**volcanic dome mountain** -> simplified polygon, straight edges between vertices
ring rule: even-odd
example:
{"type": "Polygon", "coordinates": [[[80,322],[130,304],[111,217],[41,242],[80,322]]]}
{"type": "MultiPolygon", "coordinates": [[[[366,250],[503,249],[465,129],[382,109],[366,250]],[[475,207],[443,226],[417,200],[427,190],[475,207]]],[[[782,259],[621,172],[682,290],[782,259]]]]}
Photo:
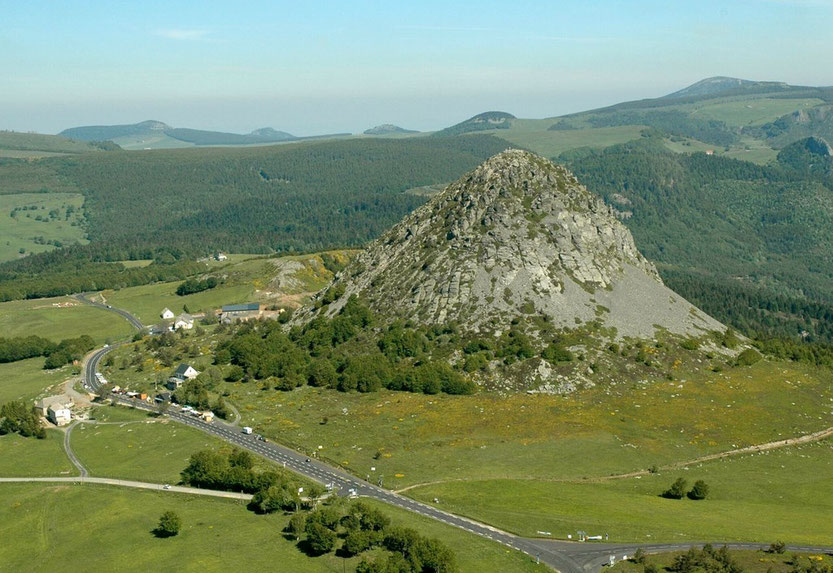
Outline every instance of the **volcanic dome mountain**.
{"type": "MultiPolygon", "coordinates": [[[[725,327],[664,286],[654,266],[638,252],[630,233],[604,202],[580,184],[566,169],[527,151],[508,150],[493,157],[457,181],[401,221],[355,258],[336,278],[332,287],[345,293],[321,312],[334,316],[352,294],[360,295],[378,315],[434,325],[454,321],[469,331],[498,333],[506,329],[514,318],[523,315],[544,315],[558,327],[570,328],[599,319],[606,328],[615,328],[616,336],[651,337],[658,327],[677,334],[698,336],[725,327]]],[[[295,317],[302,322],[318,311],[306,306],[295,317]]]]}

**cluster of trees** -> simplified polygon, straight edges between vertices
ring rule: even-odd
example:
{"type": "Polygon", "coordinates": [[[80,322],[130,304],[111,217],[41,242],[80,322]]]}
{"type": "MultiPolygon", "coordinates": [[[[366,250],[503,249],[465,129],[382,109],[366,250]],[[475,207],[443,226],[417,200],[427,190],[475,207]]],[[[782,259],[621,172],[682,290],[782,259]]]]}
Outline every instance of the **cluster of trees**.
{"type": "Polygon", "coordinates": [[[674,573],[692,573],[701,571],[707,573],[742,573],[743,569],[731,556],[729,550],[725,545],[719,549],[714,549],[712,545],[706,544],[702,549],[694,548],[676,557],[668,569],[674,573]]]}
{"type": "Polygon", "coordinates": [[[235,449],[227,454],[210,450],[200,450],[192,455],[187,466],[181,473],[182,482],[191,486],[209,489],[243,492],[261,495],[261,492],[279,489],[297,495],[297,486],[284,474],[273,471],[256,471],[254,457],[248,451],[235,449]]]}
{"type": "Polygon", "coordinates": [[[0,363],[12,362],[40,356],[46,356],[53,352],[57,346],[54,342],[41,337],[32,335],[32,336],[9,338],[0,338],[0,363]]]}
{"type": "Polygon", "coordinates": [[[357,566],[356,573],[455,573],[458,569],[454,553],[441,540],[423,537],[414,529],[392,526],[389,518],[381,511],[362,501],[353,502],[346,507],[337,501],[306,513],[297,513],[291,518],[287,528],[287,533],[299,540],[299,546],[315,556],[337,550],[345,557],[355,556],[377,547],[385,549],[386,553],[373,559],[363,558],[357,566]]]}
{"type": "Polygon", "coordinates": [[[86,334],[77,338],[65,339],[57,343],[38,336],[32,336],[9,338],[0,338],[0,363],[12,362],[40,356],[47,356],[44,368],[49,369],[58,368],[81,357],[94,348],[95,344],[92,338],[86,334]]]}
{"type": "Polygon", "coordinates": [[[662,493],[662,497],[670,499],[682,499],[686,497],[693,500],[701,500],[706,498],[709,492],[709,487],[704,480],[697,480],[689,491],[688,487],[688,483],[684,478],[680,477],[665,491],[662,493]]]}
{"type": "MultiPolygon", "coordinates": [[[[34,255],[0,264],[0,301],[50,297],[110,288],[116,289],[152,283],[178,280],[204,272],[205,266],[195,262],[176,258],[170,251],[157,251],[154,263],[144,267],[126,268],[117,262],[108,262],[122,259],[103,258],[115,254],[108,249],[100,250],[92,245],[74,246],[34,255]]],[[[153,255],[153,252],[137,252],[136,254],[153,255]]],[[[175,254],[183,258],[182,253],[175,254]]]]}
{"type": "Polygon", "coordinates": [[[355,297],[351,297],[338,315],[331,319],[321,316],[302,327],[295,326],[286,334],[279,323],[272,321],[254,321],[241,325],[231,338],[218,345],[214,361],[219,364],[233,364],[225,377],[230,380],[253,379],[266,381],[277,389],[289,390],[305,384],[347,391],[372,392],[384,387],[395,390],[428,393],[471,394],[477,388],[464,372],[451,367],[445,359],[451,349],[448,343],[448,330],[441,328],[427,328],[398,323],[376,330],[372,328],[374,318],[370,310],[355,297]]]}
{"type": "Polygon", "coordinates": [[[215,277],[208,277],[204,279],[192,278],[188,279],[179,285],[176,290],[176,294],[180,296],[184,296],[197,293],[214,288],[221,282],[215,277]]]}
{"type": "Polygon", "coordinates": [[[89,335],[83,335],[77,338],[63,340],[48,354],[44,364],[44,369],[51,369],[60,367],[75,360],[80,360],[84,355],[95,347],[95,342],[89,335]]]}
{"type": "Polygon", "coordinates": [[[0,406],[0,435],[13,433],[17,433],[25,437],[35,437],[39,439],[44,439],[47,433],[41,424],[41,417],[33,406],[26,405],[23,401],[11,401],[0,406]]]}

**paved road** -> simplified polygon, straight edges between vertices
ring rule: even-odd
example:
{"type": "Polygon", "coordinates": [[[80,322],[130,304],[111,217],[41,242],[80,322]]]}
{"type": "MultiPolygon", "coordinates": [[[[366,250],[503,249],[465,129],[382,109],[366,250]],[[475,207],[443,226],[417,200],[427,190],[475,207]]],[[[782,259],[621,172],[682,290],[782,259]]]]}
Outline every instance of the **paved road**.
{"type": "Polygon", "coordinates": [[[172,485],[166,486],[162,484],[105,478],[80,476],[68,477],[6,477],[0,478],[0,483],[30,483],[35,482],[58,483],[92,483],[167,492],[184,493],[198,495],[250,501],[253,496],[249,494],[210,490],[172,485]]]}
{"type": "MultiPolygon", "coordinates": [[[[701,543],[675,544],[605,544],[590,542],[584,543],[524,538],[444,511],[366,482],[342,470],[275,443],[258,440],[255,436],[243,434],[240,429],[217,420],[210,422],[185,414],[172,406],[168,413],[172,419],[218,437],[230,443],[249,450],[310,479],[337,489],[343,495],[351,490],[357,495],[371,498],[431,518],[521,551],[563,573],[597,573],[613,554],[618,561],[625,555],[631,556],[639,546],[648,553],[684,550],[701,543]]],[[[85,365],[84,382],[93,392],[99,388],[95,375],[99,360],[114,347],[105,347],[93,353],[85,365]]],[[[115,395],[117,401],[150,411],[154,408],[147,403],[134,401],[115,395]]],[[[833,548],[790,546],[788,550],[833,553],[833,548]]],[[[766,546],[759,544],[727,544],[731,549],[759,549],[766,546]]],[[[106,307],[128,318],[133,316],[118,309],[106,307]]],[[[143,328],[134,317],[131,323],[143,328]]],[[[723,546],[723,542],[715,542],[715,546],[723,546]]]]}
{"type": "Polygon", "coordinates": [[[112,307],[111,305],[103,304],[94,301],[89,298],[91,293],[80,293],[73,296],[78,300],[86,304],[116,313],[126,319],[132,326],[138,330],[142,330],[144,327],[142,323],[135,316],[124,310],[112,307]]]}

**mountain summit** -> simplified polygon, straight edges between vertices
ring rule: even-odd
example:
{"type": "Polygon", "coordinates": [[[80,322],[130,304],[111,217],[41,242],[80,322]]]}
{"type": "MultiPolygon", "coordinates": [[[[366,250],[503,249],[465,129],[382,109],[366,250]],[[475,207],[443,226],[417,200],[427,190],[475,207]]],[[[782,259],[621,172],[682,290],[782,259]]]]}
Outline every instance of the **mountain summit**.
{"type": "MultiPolygon", "coordinates": [[[[322,311],[334,316],[352,293],[361,296],[378,315],[430,324],[455,322],[468,331],[498,333],[505,330],[513,319],[522,315],[543,316],[555,326],[567,329],[598,320],[618,336],[651,337],[657,327],[682,335],[697,335],[725,328],[664,286],[654,266],[639,253],[629,232],[604,202],[585,188],[565,169],[527,151],[509,150],[496,155],[449,186],[374,242],[337,277],[333,287],[345,294],[322,311]]],[[[301,311],[297,319],[304,320],[316,312],[312,307],[301,311]]]]}

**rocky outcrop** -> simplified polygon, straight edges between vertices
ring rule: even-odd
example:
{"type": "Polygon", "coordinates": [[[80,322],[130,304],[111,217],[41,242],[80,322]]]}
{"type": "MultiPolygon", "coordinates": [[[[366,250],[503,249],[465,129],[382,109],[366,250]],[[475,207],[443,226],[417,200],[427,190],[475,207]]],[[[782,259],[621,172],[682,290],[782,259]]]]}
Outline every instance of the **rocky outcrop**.
{"type": "MultiPolygon", "coordinates": [[[[620,336],[650,337],[658,326],[678,334],[698,334],[723,327],[664,286],[654,266],[639,253],[628,230],[617,220],[614,210],[580,184],[568,170],[526,151],[509,150],[492,158],[451,185],[374,242],[336,278],[346,293],[324,311],[335,315],[351,294],[361,295],[379,315],[392,318],[403,318],[431,324],[452,321],[476,332],[499,332],[507,329],[511,320],[520,315],[544,315],[556,325],[569,328],[598,319],[620,336]]],[[[316,311],[311,306],[299,312],[297,320],[308,320],[316,311]]]]}

